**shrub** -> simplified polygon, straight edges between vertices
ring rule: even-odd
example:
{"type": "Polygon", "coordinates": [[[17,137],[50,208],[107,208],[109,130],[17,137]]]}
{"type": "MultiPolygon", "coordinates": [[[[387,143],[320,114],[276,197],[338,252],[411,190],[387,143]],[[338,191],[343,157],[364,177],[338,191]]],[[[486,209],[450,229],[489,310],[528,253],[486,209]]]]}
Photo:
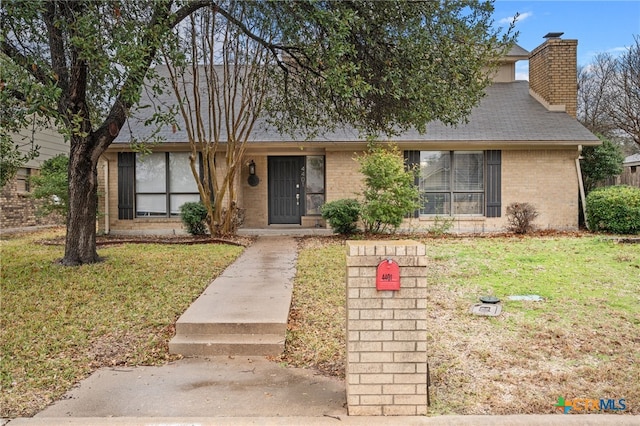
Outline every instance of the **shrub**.
{"type": "Polygon", "coordinates": [[[358,201],[354,199],[344,199],[326,203],[322,206],[321,213],[323,218],[327,220],[333,231],[340,234],[352,234],[358,230],[357,223],[360,216],[360,205],[358,201]]]}
{"type": "Polygon", "coordinates": [[[187,202],[180,206],[181,219],[187,229],[187,232],[192,235],[202,235],[206,234],[207,228],[206,224],[207,210],[205,206],[200,202],[187,202]]]}
{"type": "Polygon", "coordinates": [[[453,228],[454,224],[454,217],[446,217],[436,216],[433,221],[433,224],[427,228],[427,232],[432,235],[438,237],[442,236],[447,233],[453,228]]]}
{"type": "Polygon", "coordinates": [[[635,234],[640,233],[640,188],[628,186],[610,186],[612,187],[599,188],[590,192],[586,199],[586,206],[587,218],[590,230],[608,232],[622,234],[635,234]]]}
{"type": "Polygon", "coordinates": [[[624,156],[620,147],[607,139],[600,137],[603,145],[583,147],[581,166],[585,190],[588,193],[595,188],[598,183],[608,178],[616,176],[622,173],[623,167],[624,156]]]}
{"type": "Polygon", "coordinates": [[[509,205],[506,210],[508,223],[507,230],[519,234],[525,234],[534,230],[535,229],[533,222],[538,215],[537,209],[532,204],[515,202],[509,205]]]}
{"type": "Polygon", "coordinates": [[[67,215],[68,207],[68,170],[69,158],[64,154],[60,154],[43,162],[39,175],[31,176],[30,183],[33,187],[32,197],[42,201],[41,205],[38,209],[38,215],[47,215],[51,213],[58,213],[63,216],[67,215]]]}
{"type": "Polygon", "coordinates": [[[395,231],[400,225],[405,217],[420,207],[419,201],[420,197],[418,187],[414,184],[415,178],[414,170],[406,170],[402,156],[396,146],[389,149],[373,146],[367,153],[358,158],[361,173],[365,176],[365,188],[362,194],[364,198],[361,208],[361,218],[367,232],[383,232],[389,230],[395,231]]]}

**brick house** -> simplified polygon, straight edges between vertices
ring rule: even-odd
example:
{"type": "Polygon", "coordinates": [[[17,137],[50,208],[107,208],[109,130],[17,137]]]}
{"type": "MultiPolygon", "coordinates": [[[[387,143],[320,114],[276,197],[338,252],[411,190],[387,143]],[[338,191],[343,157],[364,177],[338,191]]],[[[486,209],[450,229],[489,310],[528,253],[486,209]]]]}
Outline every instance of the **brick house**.
{"type": "MultiPolygon", "coordinates": [[[[427,229],[436,217],[449,216],[454,218],[455,232],[496,232],[505,230],[505,207],[514,202],[531,202],[541,213],[535,223],[541,228],[569,230],[578,228],[579,172],[578,158],[582,146],[600,144],[599,140],[576,120],[577,87],[576,72],[576,40],[549,38],[531,53],[516,45],[506,56],[479,106],[474,109],[467,123],[450,128],[436,121],[428,126],[426,134],[407,132],[392,140],[404,154],[408,163],[419,163],[421,172],[418,185],[429,201],[402,227],[413,230],[427,229]],[[515,81],[515,62],[529,59],[530,81],[515,81]]],[[[319,211],[323,203],[345,198],[354,198],[361,189],[362,177],[354,157],[365,150],[367,144],[354,132],[346,130],[323,134],[312,140],[299,141],[259,129],[254,131],[245,154],[244,167],[237,183],[239,207],[246,209],[243,227],[261,229],[285,226],[297,228],[325,227],[319,211]],[[256,175],[250,176],[250,164],[256,175]]],[[[126,135],[121,134],[103,156],[100,168],[102,183],[101,211],[107,212],[98,222],[102,231],[118,233],[137,232],[182,232],[182,225],[177,214],[179,205],[185,201],[199,199],[188,164],[188,144],[185,134],[168,128],[161,131],[165,141],[154,148],[153,154],[142,157],[132,152],[126,135]]],[[[141,126],[132,130],[136,136],[150,131],[141,126]]]]}
{"type": "MultiPolygon", "coordinates": [[[[53,127],[36,131],[33,136],[34,144],[39,146],[39,156],[31,160],[18,170],[17,175],[0,190],[0,229],[31,226],[63,224],[65,219],[55,214],[42,217],[37,215],[38,202],[30,196],[31,189],[29,182],[30,177],[39,173],[40,168],[43,162],[60,154],[69,154],[69,146],[61,135],[53,127]]],[[[26,129],[12,137],[16,144],[22,146],[26,143],[30,146],[31,130],[26,129]]]]}

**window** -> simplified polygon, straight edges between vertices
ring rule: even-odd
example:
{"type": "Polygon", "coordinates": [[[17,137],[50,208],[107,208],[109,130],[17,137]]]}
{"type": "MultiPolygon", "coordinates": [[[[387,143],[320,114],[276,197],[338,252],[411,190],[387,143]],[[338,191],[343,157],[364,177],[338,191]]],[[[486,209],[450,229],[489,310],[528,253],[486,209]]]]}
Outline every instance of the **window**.
{"type": "Polygon", "coordinates": [[[136,217],[166,217],[179,215],[179,207],[186,202],[196,202],[200,200],[200,195],[189,164],[189,153],[154,153],[146,155],[136,154],[135,165],[135,205],[136,217]]]}
{"type": "Polygon", "coordinates": [[[306,204],[306,215],[321,215],[321,208],[325,201],[325,185],[324,178],[325,174],[324,165],[324,156],[307,156],[304,178],[306,182],[302,182],[305,184],[306,204]]]}
{"type": "Polygon", "coordinates": [[[16,175],[16,191],[19,193],[23,193],[30,192],[30,185],[31,169],[27,168],[18,168],[16,175]]]}
{"type": "Polygon", "coordinates": [[[484,162],[484,152],[480,151],[420,151],[420,171],[419,186],[421,194],[427,199],[420,211],[420,215],[483,215],[485,203],[484,162]]]}

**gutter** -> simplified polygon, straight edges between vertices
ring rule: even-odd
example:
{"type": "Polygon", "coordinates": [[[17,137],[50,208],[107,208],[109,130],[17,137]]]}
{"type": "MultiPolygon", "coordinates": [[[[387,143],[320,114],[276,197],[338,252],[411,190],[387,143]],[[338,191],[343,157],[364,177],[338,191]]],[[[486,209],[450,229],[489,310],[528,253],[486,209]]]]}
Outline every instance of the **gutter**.
{"type": "Polygon", "coordinates": [[[109,161],[105,159],[103,167],[105,184],[104,185],[105,200],[104,225],[104,234],[110,234],[109,207],[109,161]]]}
{"type": "Polygon", "coordinates": [[[587,219],[586,210],[586,200],[581,170],[580,161],[583,158],[581,154],[582,152],[582,145],[578,145],[578,150],[579,156],[575,159],[577,175],[579,184],[580,196],[585,224],[586,227],[589,228],[587,219]]]}

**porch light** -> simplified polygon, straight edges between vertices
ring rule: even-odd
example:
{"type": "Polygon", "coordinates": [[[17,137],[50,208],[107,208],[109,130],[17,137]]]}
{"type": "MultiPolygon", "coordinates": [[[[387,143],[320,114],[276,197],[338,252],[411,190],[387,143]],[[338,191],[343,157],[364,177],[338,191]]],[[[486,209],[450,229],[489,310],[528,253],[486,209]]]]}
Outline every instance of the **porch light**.
{"type": "Polygon", "coordinates": [[[249,174],[248,180],[248,184],[253,187],[257,186],[259,183],[259,179],[256,175],[256,167],[255,163],[252,159],[248,164],[249,174]]]}

